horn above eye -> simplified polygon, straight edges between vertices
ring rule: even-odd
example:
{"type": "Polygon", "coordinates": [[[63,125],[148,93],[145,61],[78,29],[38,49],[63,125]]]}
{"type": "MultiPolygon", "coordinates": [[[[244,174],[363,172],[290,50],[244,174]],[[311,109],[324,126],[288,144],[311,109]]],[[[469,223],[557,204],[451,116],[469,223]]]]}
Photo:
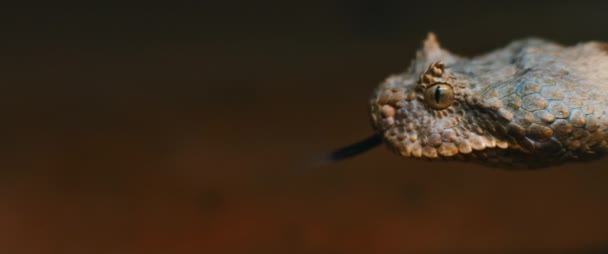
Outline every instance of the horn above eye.
{"type": "Polygon", "coordinates": [[[454,99],[454,94],[452,86],[448,84],[444,83],[438,83],[427,87],[424,93],[425,102],[431,107],[438,110],[447,108],[453,103],[454,99]]]}

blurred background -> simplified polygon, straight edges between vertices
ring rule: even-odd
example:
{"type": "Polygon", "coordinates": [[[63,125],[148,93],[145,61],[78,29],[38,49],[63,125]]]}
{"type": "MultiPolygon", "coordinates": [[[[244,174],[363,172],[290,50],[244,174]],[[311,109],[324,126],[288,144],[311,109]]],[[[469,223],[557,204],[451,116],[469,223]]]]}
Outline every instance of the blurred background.
{"type": "Polygon", "coordinates": [[[372,91],[387,75],[404,71],[428,31],[435,31],[443,47],[461,55],[473,56],[501,47],[515,39],[536,36],[570,45],[581,41],[608,40],[608,4],[578,1],[574,3],[505,3],[420,1],[327,1],[305,1],[193,2],[182,4],[128,6],[123,3],[56,8],[2,8],[0,18],[0,253],[554,253],[602,253],[608,246],[608,160],[562,166],[545,170],[513,172],[460,163],[434,163],[402,159],[382,147],[355,158],[321,167],[310,166],[316,156],[371,135],[367,102],[372,91]]]}

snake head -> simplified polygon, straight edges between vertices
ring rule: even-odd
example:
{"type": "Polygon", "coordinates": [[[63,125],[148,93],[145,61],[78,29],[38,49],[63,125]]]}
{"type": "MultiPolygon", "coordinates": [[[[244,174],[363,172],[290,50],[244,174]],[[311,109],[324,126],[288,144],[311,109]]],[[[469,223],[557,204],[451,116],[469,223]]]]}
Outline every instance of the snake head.
{"type": "MultiPolygon", "coordinates": [[[[405,157],[433,159],[458,159],[462,160],[473,159],[477,161],[481,158],[487,161],[498,160],[506,157],[496,155],[497,149],[506,149],[510,144],[494,132],[496,128],[493,122],[497,113],[480,116],[475,112],[483,112],[475,108],[488,106],[491,111],[493,105],[487,105],[486,99],[473,92],[482,89],[472,77],[467,69],[463,68],[469,60],[452,54],[448,51],[441,48],[434,34],[430,33],[407,71],[401,74],[390,76],[377,88],[370,100],[370,108],[372,124],[377,133],[382,136],[386,144],[395,152],[405,157]]],[[[498,113],[499,107],[494,108],[498,113]]]]}
{"type": "Polygon", "coordinates": [[[605,108],[608,101],[608,71],[608,54],[603,43],[591,42],[569,47],[538,39],[528,39],[515,41],[505,47],[486,54],[468,59],[451,53],[440,46],[435,35],[430,33],[405,72],[390,76],[375,90],[370,99],[370,113],[375,135],[359,143],[336,151],[329,158],[336,159],[352,156],[384,142],[400,156],[436,160],[466,160],[493,166],[516,168],[542,168],[570,161],[585,161],[599,158],[608,154],[608,112],[605,108]]]}

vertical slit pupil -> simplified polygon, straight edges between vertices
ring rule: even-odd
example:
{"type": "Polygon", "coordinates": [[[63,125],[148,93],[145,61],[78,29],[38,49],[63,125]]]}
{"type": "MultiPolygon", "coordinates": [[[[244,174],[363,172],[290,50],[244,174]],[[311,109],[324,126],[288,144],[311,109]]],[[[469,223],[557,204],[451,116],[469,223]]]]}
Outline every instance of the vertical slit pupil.
{"type": "Polygon", "coordinates": [[[435,99],[437,104],[441,103],[440,102],[441,94],[441,90],[439,85],[438,85],[435,90],[435,99]]]}

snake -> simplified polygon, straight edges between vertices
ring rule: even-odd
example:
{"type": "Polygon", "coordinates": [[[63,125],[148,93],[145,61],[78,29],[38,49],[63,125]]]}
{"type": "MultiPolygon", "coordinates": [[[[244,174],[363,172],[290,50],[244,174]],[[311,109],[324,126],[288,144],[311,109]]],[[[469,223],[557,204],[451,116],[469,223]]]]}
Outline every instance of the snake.
{"type": "Polygon", "coordinates": [[[405,72],[388,76],[372,93],[369,103],[369,115],[374,134],[361,142],[339,149],[330,154],[330,158],[336,160],[351,157],[384,143],[391,151],[403,157],[427,160],[462,161],[481,164],[492,167],[501,167],[517,169],[530,169],[551,167],[565,163],[595,160],[608,153],[608,43],[593,41],[567,46],[539,38],[530,38],[513,41],[504,47],[478,56],[469,58],[457,55],[441,47],[434,33],[429,33],[405,72]]]}

